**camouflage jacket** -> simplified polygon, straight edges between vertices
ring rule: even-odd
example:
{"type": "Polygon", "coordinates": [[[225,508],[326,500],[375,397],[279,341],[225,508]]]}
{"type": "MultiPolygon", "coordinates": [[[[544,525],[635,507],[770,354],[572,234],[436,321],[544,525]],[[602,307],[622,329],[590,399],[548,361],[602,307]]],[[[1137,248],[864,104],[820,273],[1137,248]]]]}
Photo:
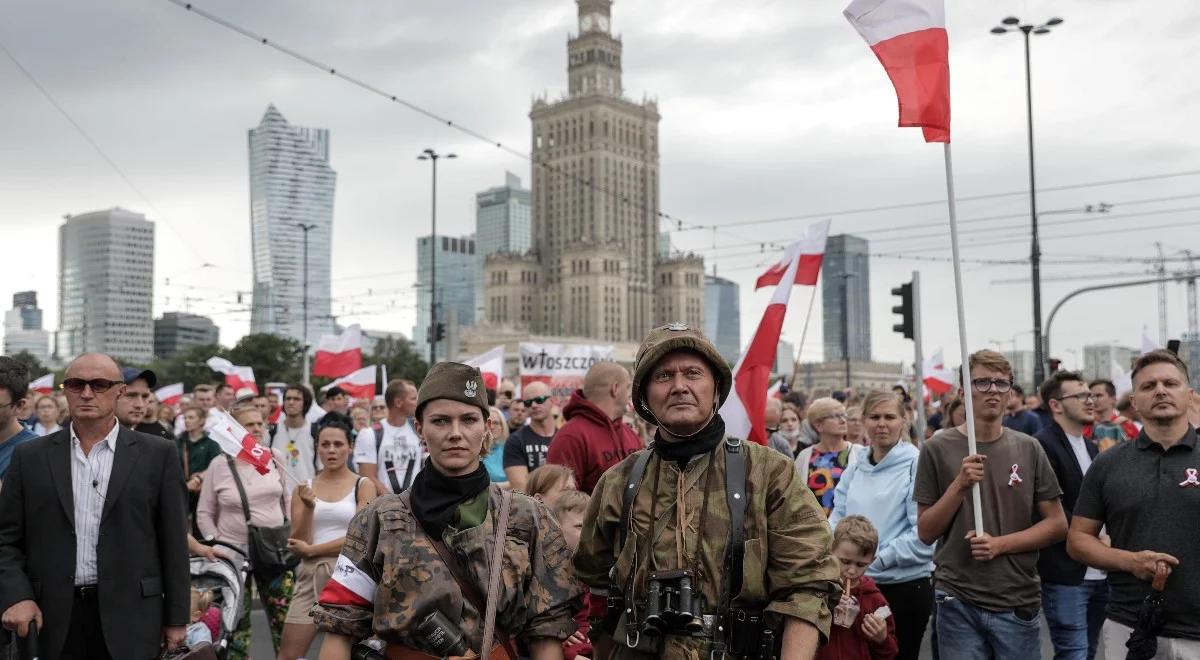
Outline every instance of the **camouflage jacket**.
{"type": "MultiPolygon", "coordinates": [[[[483,615],[465,598],[402,495],[384,495],[357,514],[350,523],[337,568],[311,614],[320,630],[362,639],[374,634],[386,642],[424,651],[428,650],[415,633],[416,627],[432,610],[439,610],[460,627],[471,647],[478,651],[482,642],[483,615]]],[[[582,606],[583,587],[571,572],[570,553],[557,522],[544,504],[522,494],[513,494],[497,614],[497,628],[525,641],[543,638],[565,639],[578,629],[572,617],[582,606]]],[[[492,484],[489,499],[489,514],[481,525],[460,531],[449,527],[442,537],[448,549],[458,557],[468,577],[475,580],[481,594],[487,594],[492,541],[502,491],[492,484]]]]}
{"type": "MultiPolygon", "coordinates": [[[[605,473],[597,485],[585,516],[580,542],[574,561],[577,575],[598,593],[615,586],[638,611],[645,608],[646,577],[649,570],[696,569],[705,614],[715,614],[723,583],[723,560],[729,538],[730,521],[725,489],[726,454],[723,443],[710,453],[693,457],[681,473],[677,463],[654,456],[648,464],[632,508],[631,528],[624,547],[617,547],[626,479],[641,452],[630,456],[605,473]],[[684,566],[679,566],[677,544],[679,532],[677,498],[683,492],[683,542],[684,566]],[[704,538],[700,538],[701,508],[708,497],[704,538]],[[657,482],[656,521],[650,517],[657,482]],[[709,469],[717,470],[710,481],[706,474],[709,469]]],[[[791,461],[772,449],[753,443],[743,443],[747,468],[743,586],[734,603],[738,607],[761,608],[777,616],[798,618],[815,625],[827,638],[831,622],[831,604],[838,600],[840,569],[831,552],[831,536],[823,511],[808,488],[801,482],[791,461]]],[[[693,637],[667,636],[659,657],[689,657],[707,655],[707,642],[693,637]]],[[[623,638],[615,640],[620,657],[632,655],[622,644],[623,638]]]]}

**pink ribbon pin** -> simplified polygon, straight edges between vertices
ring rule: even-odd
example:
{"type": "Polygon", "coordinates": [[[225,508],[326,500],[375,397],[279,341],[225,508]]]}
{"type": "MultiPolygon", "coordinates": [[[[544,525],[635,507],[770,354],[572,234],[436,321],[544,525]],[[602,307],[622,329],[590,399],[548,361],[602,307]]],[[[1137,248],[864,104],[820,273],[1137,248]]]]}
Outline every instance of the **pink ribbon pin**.
{"type": "MultiPolygon", "coordinates": [[[[1011,466],[1011,472],[1009,477],[1008,486],[1010,487],[1014,487],[1018,484],[1022,483],[1023,481],[1019,474],[1019,467],[1016,463],[1011,466]]],[[[1200,483],[1196,484],[1200,486],[1200,483]]]]}
{"type": "Polygon", "coordinates": [[[1181,487],[1200,487],[1200,477],[1196,468],[1187,468],[1185,471],[1186,479],[1178,485],[1181,487]]]}

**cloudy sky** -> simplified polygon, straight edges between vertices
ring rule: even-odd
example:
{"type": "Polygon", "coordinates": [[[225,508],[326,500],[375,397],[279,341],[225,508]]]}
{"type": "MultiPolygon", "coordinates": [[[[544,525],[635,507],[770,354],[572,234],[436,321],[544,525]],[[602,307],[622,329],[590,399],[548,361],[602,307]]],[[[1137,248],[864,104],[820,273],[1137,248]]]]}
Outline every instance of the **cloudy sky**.
{"type": "MultiPolygon", "coordinates": [[[[251,289],[246,134],[271,102],[293,123],[331,129],[332,163],[337,172],[332,283],[340,322],[410,333],[414,318],[415,236],[429,231],[429,170],[414,158],[426,146],[460,155],[440,171],[439,231],[460,235],[474,231],[474,192],[502,183],[506,169],[530,180],[527,162],[318,71],[163,0],[62,1],[4,0],[0,42],[58,102],[126,176],[120,176],[9,59],[0,53],[0,243],[6,247],[0,278],[3,308],[15,290],[37,289],[50,327],[56,326],[56,229],[63,215],[122,205],[157,221],[155,313],[185,309],[214,316],[228,344],[247,332],[249,315],[236,296],[251,289]]],[[[890,288],[922,272],[927,352],[944,346],[948,358],[958,354],[941,146],[923,144],[918,129],[896,129],[895,97],[881,67],[841,14],[839,2],[624,0],[614,5],[614,29],[623,37],[626,95],[658,99],[661,123],[662,210],[688,223],[671,237],[676,247],[702,253],[708,268],[742,283],[742,330],[748,339],[769,294],[750,292],[754,277],[776,256],[759,252],[758,242],[792,240],[816,217],[832,217],[834,231],[871,239],[872,344],[878,359],[911,361],[911,344],[891,332],[890,288]]],[[[1043,218],[1045,310],[1076,287],[1146,274],[1160,241],[1173,269],[1182,268],[1181,249],[1200,250],[1200,82],[1200,5],[1182,0],[1140,4],[1108,0],[1030,2],[962,0],[948,3],[956,170],[964,250],[969,339],[974,347],[1031,348],[1029,265],[997,263],[1028,257],[1028,159],[1021,37],[987,32],[1005,15],[1066,22],[1033,42],[1035,126],[1041,209],[1063,212],[1102,202],[1113,204],[1108,215],[1054,213],[1043,218]]],[[[534,96],[558,97],[566,88],[566,38],[575,28],[576,5],[569,0],[344,2],[200,0],[198,6],[520,150],[529,147],[528,110],[534,96]]],[[[1158,337],[1156,291],[1142,287],[1087,295],[1065,306],[1053,329],[1054,352],[1074,367],[1084,343],[1117,341],[1137,347],[1143,328],[1158,337]]],[[[1174,283],[1167,288],[1169,336],[1187,330],[1186,291],[1174,283]]],[[[798,342],[809,293],[795,292],[784,338],[798,342]]],[[[820,326],[816,316],[804,349],[805,359],[820,359],[820,326]]]]}

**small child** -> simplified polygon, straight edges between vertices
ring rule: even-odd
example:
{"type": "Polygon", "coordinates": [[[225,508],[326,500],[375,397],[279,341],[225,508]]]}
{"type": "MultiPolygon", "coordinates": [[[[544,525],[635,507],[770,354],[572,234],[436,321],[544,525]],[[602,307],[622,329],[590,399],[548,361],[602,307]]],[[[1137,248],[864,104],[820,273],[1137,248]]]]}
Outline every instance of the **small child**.
{"type": "Polygon", "coordinates": [[[843,586],[843,594],[834,612],[834,619],[828,643],[818,651],[815,660],[892,660],[898,653],[894,619],[886,600],[872,580],[864,575],[867,568],[874,560],[878,545],[878,533],[869,520],[861,515],[851,515],[841,518],[833,534],[833,554],[840,561],[843,586]]]}
{"type": "Polygon", "coordinates": [[[194,648],[205,643],[210,644],[219,636],[220,614],[219,609],[211,604],[212,600],[212,592],[192,589],[191,594],[191,604],[190,623],[186,631],[186,643],[189,648],[194,648]]]}
{"type": "MultiPolygon", "coordinates": [[[[590,500],[589,495],[577,490],[563,491],[554,504],[552,511],[559,523],[568,546],[573,554],[578,547],[583,524],[583,518],[590,500]]],[[[589,620],[590,602],[587,596],[583,607],[576,615],[577,632],[564,642],[564,660],[588,660],[594,651],[589,638],[590,624],[589,620]]],[[[605,601],[601,599],[600,604],[604,605],[605,601]]]]}

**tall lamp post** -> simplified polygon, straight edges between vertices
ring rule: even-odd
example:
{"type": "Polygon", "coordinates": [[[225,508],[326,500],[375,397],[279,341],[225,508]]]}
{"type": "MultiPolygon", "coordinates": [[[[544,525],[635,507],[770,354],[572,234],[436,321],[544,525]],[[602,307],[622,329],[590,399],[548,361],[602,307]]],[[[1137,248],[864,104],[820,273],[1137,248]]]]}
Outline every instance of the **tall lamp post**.
{"type": "Polygon", "coordinates": [[[437,162],[440,158],[453,159],[457,157],[454,153],[439,154],[431,148],[426,148],[416,159],[430,161],[432,166],[432,187],[431,218],[432,230],[430,244],[430,292],[431,296],[430,311],[430,323],[427,329],[430,347],[429,358],[430,367],[436,362],[437,328],[437,305],[438,307],[436,284],[436,263],[437,243],[436,236],[437,162]]]}
{"type": "Polygon", "coordinates": [[[851,363],[849,330],[850,326],[849,321],[849,293],[848,288],[850,279],[856,277],[855,273],[842,273],[843,283],[842,312],[843,340],[843,354],[845,365],[845,371],[846,389],[848,393],[851,388],[851,363]]]}
{"type": "Polygon", "coordinates": [[[304,352],[302,376],[302,382],[307,385],[310,381],[309,366],[308,304],[309,298],[308,294],[309,276],[308,264],[309,252],[308,248],[309,242],[309,232],[317,226],[316,224],[297,223],[294,225],[303,232],[303,283],[302,287],[303,339],[302,343],[304,352]]]}
{"type": "Polygon", "coordinates": [[[1030,192],[1031,234],[1031,270],[1033,303],[1034,365],[1035,387],[1045,379],[1045,360],[1041,318],[1041,302],[1040,251],[1036,197],[1031,81],[1030,66],[1030,34],[1045,34],[1050,32],[1052,27],[1062,24],[1063,19],[1054,16],[1041,25],[1023,24],[1018,18],[1010,16],[1002,20],[1000,25],[992,28],[991,33],[1000,35],[1012,32],[1020,32],[1024,36],[1027,104],[1030,192]]]}

